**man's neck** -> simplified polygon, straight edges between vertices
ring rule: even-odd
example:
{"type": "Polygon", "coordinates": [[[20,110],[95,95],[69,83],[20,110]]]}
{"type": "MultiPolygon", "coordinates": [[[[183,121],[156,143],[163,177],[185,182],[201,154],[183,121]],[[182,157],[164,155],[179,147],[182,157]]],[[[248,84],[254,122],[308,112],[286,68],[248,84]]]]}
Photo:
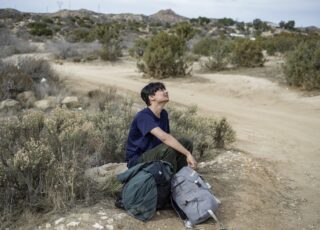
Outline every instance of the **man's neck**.
{"type": "Polygon", "coordinates": [[[162,111],[165,105],[166,104],[153,104],[147,107],[154,113],[156,117],[160,118],[161,111],[162,111]]]}

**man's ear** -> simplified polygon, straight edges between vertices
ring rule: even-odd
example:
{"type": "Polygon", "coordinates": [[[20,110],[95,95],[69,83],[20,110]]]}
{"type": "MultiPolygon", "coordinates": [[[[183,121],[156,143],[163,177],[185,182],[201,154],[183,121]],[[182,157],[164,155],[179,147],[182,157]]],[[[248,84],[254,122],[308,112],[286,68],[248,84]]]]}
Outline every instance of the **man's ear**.
{"type": "Polygon", "coordinates": [[[149,100],[150,102],[154,100],[154,96],[156,95],[149,95],[148,98],[149,96],[149,100]]]}

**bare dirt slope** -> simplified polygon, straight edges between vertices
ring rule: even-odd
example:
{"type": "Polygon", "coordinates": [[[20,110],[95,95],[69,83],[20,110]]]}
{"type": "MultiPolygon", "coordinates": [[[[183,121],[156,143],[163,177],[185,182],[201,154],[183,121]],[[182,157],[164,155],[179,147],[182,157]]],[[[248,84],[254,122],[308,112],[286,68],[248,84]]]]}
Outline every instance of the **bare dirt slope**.
{"type": "MultiPolygon", "coordinates": [[[[195,73],[193,77],[185,79],[174,79],[164,80],[169,92],[171,101],[187,105],[197,105],[201,114],[207,116],[225,116],[237,132],[237,140],[235,147],[247,153],[251,162],[251,157],[257,158],[252,161],[269,162],[271,171],[263,172],[263,175],[252,169],[251,173],[247,173],[246,177],[258,177],[253,184],[241,183],[235,180],[236,187],[229,188],[236,190],[240,187],[244,188],[243,194],[236,194],[242,198],[241,204],[245,205],[246,196],[250,193],[258,193],[253,197],[257,199],[262,198],[256,203],[247,197],[248,210],[241,213],[257,217],[241,224],[245,219],[238,217],[238,222],[229,219],[230,226],[236,229],[245,229],[250,226],[256,230],[255,223],[259,229],[320,229],[320,96],[306,97],[299,93],[280,86],[265,79],[239,75],[205,74],[195,73]],[[271,189],[270,184],[279,184],[276,190],[271,189]],[[260,210],[263,215],[258,215],[260,210]]],[[[125,61],[118,64],[82,64],[66,63],[62,65],[54,64],[55,69],[74,87],[86,90],[104,85],[114,86],[120,89],[127,90],[138,94],[143,86],[150,80],[141,78],[141,74],[137,72],[134,62],[125,61]]],[[[240,165],[234,164],[234,169],[240,165]]],[[[227,220],[228,216],[221,215],[227,220]]],[[[227,193],[229,191],[219,190],[227,193]]],[[[241,164],[241,159],[237,163],[241,164]]]]}

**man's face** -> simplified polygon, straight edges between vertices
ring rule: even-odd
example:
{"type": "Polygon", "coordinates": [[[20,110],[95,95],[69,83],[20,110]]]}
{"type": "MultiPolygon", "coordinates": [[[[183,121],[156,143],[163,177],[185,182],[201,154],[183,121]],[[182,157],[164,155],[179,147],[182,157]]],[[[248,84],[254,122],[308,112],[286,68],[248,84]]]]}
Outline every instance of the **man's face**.
{"type": "Polygon", "coordinates": [[[155,101],[159,103],[166,102],[170,101],[169,100],[169,95],[167,90],[165,89],[160,89],[156,91],[154,95],[150,97],[150,102],[155,101]]]}

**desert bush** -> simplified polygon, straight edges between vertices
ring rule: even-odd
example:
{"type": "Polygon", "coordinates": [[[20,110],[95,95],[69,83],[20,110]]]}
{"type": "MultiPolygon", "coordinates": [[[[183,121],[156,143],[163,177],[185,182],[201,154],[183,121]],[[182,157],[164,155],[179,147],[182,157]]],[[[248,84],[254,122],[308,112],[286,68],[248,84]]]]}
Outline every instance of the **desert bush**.
{"type": "Polygon", "coordinates": [[[48,61],[47,60],[30,58],[20,58],[17,65],[18,69],[23,73],[31,77],[33,81],[33,91],[34,91],[37,98],[42,98],[46,96],[47,95],[53,95],[58,93],[59,89],[61,86],[60,81],[58,77],[51,67],[48,61]]]}
{"type": "Polygon", "coordinates": [[[295,21],[293,20],[289,20],[288,22],[282,21],[279,22],[280,29],[281,28],[282,28],[290,30],[294,30],[295,25],[295,21]]]}
{"type": "Polygon", "coordinates": [[[29,29],[30,34],[37,36],[52,36],[53,34],[52,30],[50,29],[46,23],[42,22],[32,22],[27,25],[27,26],[29,29]]]}
{"type": "Polygon", "coordinates": [[[190,23],[186,22],[180,22],[175,25],[173,29],[174,29],[176,35],[181,39],[185,40],[185,41],[189,40],[195,35],[196,31],[190,23]]]}
{"type": "Polygon", "coordinates": [[[148,41],[146,39],[142,38],[139,38],[135,40],[134,45],[130,50],[129,48],[129,52],[130,56],[140,59],[143,57],[144,53],[145,50],[148,44],[148,41]]]}
{"type": "Polygon", "coordinates": [[[216,40],[212,40],[211,46],[209,51],[209,55],[208,59],[200,62],[202,67],[207,70],[212,71],[217,71],[222,70],[226,68],[230,60],[230,56],[232,49],[232,45],[228,40],[218,39],[214,39],[216,40]]]}
{"type": "Polygon", "coordinates": [[[19,39],[15,36],[8,30],[5,28],[0,28],[0,58],[4,58],[13,54],[22,53],[26,53],[33,52],[36,48],[26,41],[19,39]]]}
{"type": "Polygon", "coordinates": [[[193,53],[199,55],[205,56],[209,56],[211,51],[213,50],[214,43],[214,39],[209,37],[204,37],[195,44],[194,45],[192,48],[193,53]]]}
{"type": "Polygon", "coordinates": [[[225,118],[218,120],[207,118],[197,116],[197,107],[193,106],[186,109],[175,109],[171,107],[169,109],[171,132],[174,136],[181,137],[186,137],[190,138],[193,142],[194,146],[194,155],[200,158],[206,153],[204,152],[209,152],[214,148],[223,148],[235,141],[235,132],[225,118]]]}
{"type": "Polygon", "coordinates": [[[289,51],[290,51],[300,43],[305,38],[302,36],[286,33],[282,33],[270,38],[259,38],[259,41],[264,49],[266,50],[269,55],[273,55],[278,52],[283,54],[289,51]]]}
{"type": "Polygon", "coordinates": [[[236,66],[245,67],[256,67],[263,66],[263,65],[265,61],[262,51],[262,47],[260,43],[258,42],[245,39],[236,39],[234,43],[232,50],[232,63],[236,65],[236,66]]]}
{"type": "Polygon", "coordinates": [[[31,77],[21,71],[15,66],[11,64],[4,63],[3,61],[0,61],[0,100],[11,99],[15,99],[18,94],[24,91],[26,91],[31,90],[33,86],[33,82],[31,77]]]}
{"type": "Polygon", "coordinates": [[[100,55],[103,60],[110,61],[116,61],[122,54],[121,49],[122,51],[120,36],[119,38],[119,33],[121,26],[117,24],[106,24],[102,25],[98,25],[94,30],[94,36],[99,40],[102,45],[102,49],[100,53],[100,55]]]}
{"type": "Polygon", "coordinates": [[[101,49],[101,44],[97,41],[89,43],[70,43],[66,41],[62,40],[59,40],[55,41],[47,41],[46,44],[46,49],[53,53],[54,54],[56,58],[65,59],[76,59],[74,58],[82,59],[86,60],[93,56],[97,56],[97,54],[101,49]]]}
{"type": "Polygon", "coordinates": [[[0,99],[5,99],[9,98],[14,99],[21,92],[30,90],[34,91],[36,97],[40,99],[48,95],[55,95],[63,88],[60,80],[51,67],[48,61],[39,59],[39,60],[31,58],[19,58],[16,65],[9,63],[5,63],[0,60],[0,84],[1,90],[0,95],[0,99]]]}
{"type": "Polygon", "coordinates": [[[208,18],[199,16],[198,18],[194,18],[190,19],[190,22],[194,24],[197,24],[202,25],[202,26],[207,24],[210,23],[211,20],[208,18]]]}
{"type": "Polygon", "coordinates": [[[303,42],[298,45],[294,50],[286,55],[285,63],[283,66],[283,68],[286,78],[288,84],[294,86],[309,90],[314,89],[320,89],[320,41],[307,41],[307,42],[303,42]]]}
{"type": "Polygon", "coordinates": [[[152,37],[149,41],[144,53],[143,58],[143,63],[140,63],[139,66],[140,70],[144,72],[148,76],[159,78],[165,78],[171,76],[184,76],[188,74],[188,70],[190,67],[190,63],[188,63],[186,53],[186,44],[185,40],[180,38],[175,35],[170,35],[164,32],[160,32],[152,37]]]}
{"type": "Polygon", "coordinates": [[[100,134],[103,138],[102,145],[100,153],[100,162],[106,163],[111,162],[123,162],[124,160],[125,147],[130,125],[132,121],[133,117],[132,106],[133,101],[126,99],[121,102],[120,104],[118,100],[111,100],[106,102],[104,110],[96,115],[90,118],[95,125],[96,129],[100,134]]]}
{"type": "Polygon", "coordinates": [[[261,20],[257,18],[253,20],[252,24],[254,29],[255,29],[255,33],[256,35],[260,35],[261,33],[270,29],[270,27],[266,24],[268,23],[264,22],[261,20]]]}
{"type": "Polygon", "coordinates": [[[91,42],[95,39],[94,38],[91,34],[90,35],[91,31],[89,28],[75,28],[75,29],[68,31],[67,35],[66,36],[67,41],[74,43],[75,42],[91,42]]]}
{"type": "Polygon", "coordinates": [[[1,152],[0,161],[1,161],[0,178],[1,203],[0,210],[2,218],[6,218],[8,214],[14,214],[14,210],[20,210],[20,208],[26,208],[36,211],[56,209],[64,208],[72,206],[76,200],[85,199],[88,194],[88,188],[91,183],[88,179],[84,177],[84,171],[88,165],[88,159],[93,152],[98,151],[101,144],[101,139],[95,129],[93,124],[80,114],[62,109],[55,109],[50,116],[45,118],[43,113],[39,112],[29,112],[16,119],[12,119],[5,121],[1,121],[0,132],[1,141],[0,148],[1,152]]]}

